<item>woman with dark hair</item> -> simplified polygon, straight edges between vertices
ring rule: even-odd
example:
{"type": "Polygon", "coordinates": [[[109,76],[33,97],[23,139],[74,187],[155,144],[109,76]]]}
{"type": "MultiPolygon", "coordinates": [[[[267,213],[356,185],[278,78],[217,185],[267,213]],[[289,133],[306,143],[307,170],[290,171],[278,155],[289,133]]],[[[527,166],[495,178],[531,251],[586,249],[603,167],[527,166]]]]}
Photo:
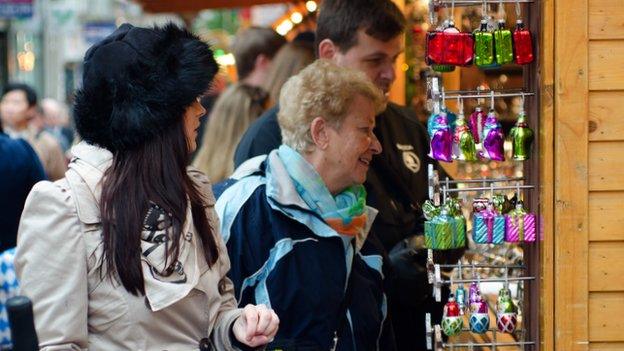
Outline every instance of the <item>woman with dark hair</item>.
{"type": "Polygon", "coordinates": [[[16,266],[22,293],[33,300],[36,328],[42,349],[152,350],[231,349],[253,347],[265,344],[275,335],[279,321],[274,312],[263,306],[248,305],[237,310],[231,281],[225,276],[230,266],[225,247],[218,232],[218,222],[214,209],[215,200],[208,179],[198,171],[187,168],[195,143],[200,118],[206,113],[198,100],[208,88],[218,67],[208,46],[192,34],[173,25],[148,29],[125,24],[86,52],[84,63],[83,87],[77,92],[74,110],[77,129],[83,141],[72,149],[73,158],[65,177],[55,183],[41,182],[34,187],[26,203],[19,231],[16,266]]]}

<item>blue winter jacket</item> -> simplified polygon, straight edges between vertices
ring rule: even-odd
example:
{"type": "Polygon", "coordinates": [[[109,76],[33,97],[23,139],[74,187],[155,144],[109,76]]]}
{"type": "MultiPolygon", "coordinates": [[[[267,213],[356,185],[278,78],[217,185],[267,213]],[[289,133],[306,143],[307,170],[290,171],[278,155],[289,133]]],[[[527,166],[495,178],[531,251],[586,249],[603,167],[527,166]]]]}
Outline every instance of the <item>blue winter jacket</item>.
{"type": "MultiPolygon", "coordinates": [[[[363,237],[356,238],[341,236],[308,207],[298,194],[277,152],[273,151],[268,155],[258,156],[242,164],[230,179],[216,186],[215,193],[218,197],[216,208],[221,220],[221,231],[227,246],[231,264],[230,274],[240,306],[248,304],[264,304],[275,310],[280,319],[280,325],[274,345],[305,345],[315,350],[331,350],[336,331],[340,331],[336,350],[395,350],[391,324],[386,320],[387,308],[383,286],[382,257],[379,251],[363,237]],[[342,306],[349,274],[352,280],[346,313],[342,306]],[[343,320],[342,328],[338,325],[343,320]]],[[[369,207],[369,221],[366,234],[377,211],[369,207]]]]}

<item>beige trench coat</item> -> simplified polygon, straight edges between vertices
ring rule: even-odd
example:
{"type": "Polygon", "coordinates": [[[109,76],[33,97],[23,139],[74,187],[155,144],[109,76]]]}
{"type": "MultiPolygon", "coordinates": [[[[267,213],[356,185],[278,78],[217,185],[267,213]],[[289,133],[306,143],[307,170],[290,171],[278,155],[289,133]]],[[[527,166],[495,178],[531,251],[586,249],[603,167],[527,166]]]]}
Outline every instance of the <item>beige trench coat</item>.
{"type": "MultiPolygon", "coordinates": [[[[15,264],[22,294],[33,300],[35,323],[41,349],[49,350],[197,350],[202,339],[209,338],[216,350],[231,350],[230,327],[242,311],[236,307],[232,283],[226,276],[230,266],[227,251],[219,234],[214,232],[221,249],[218,262],[210,269],[202,258],[199,282],[184,298],[154,313],[147,305],[145,297],[131,295],[118,283],[113,283],[109,278],[101,279],[98,263],[102,255],[100,218],[97,202],[100,192],[99,185],[103,172],[110,164],[110,152],[81,142],[71,150],[74,156],[65,178],[55,182],[39,182],[33,189],[28,197],[20,224],[15,264]]],[[[192,179],[200,184],[208,198],[208,216],[211,228],[219,229],[213,206],[215,202],[207,178],[197,171],[189,170],[192,179]]]]}

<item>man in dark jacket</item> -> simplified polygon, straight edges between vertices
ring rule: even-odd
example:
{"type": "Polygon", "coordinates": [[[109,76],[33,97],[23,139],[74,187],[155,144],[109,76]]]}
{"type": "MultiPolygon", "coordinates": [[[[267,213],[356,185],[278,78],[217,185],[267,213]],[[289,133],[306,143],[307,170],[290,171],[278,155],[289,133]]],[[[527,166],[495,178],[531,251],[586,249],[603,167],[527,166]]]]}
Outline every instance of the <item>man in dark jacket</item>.
{"type": "Polygon", "coordinates": [[[18,227],[25,200],[33,185],[39,181],[46,179],[44,171],[40,161],[37,155],[31,146],[24,139],[13,139],[3,132],[1,124],[0,127],[0,234],[0,253],[10,248],[15,247],[18,227]]]}
{"type": "MultiPolygon", "coordinates": [[[[377,125],[374,132],[382,145],[383,153],[374,157],[365,184],[368,195],[366,202],[380,211],[374,223],[369,239],[376,237],[390,254],[394,276],[389,303],[390,311],[399,350],[425,350],[425,313],[432,312],[432,323],[440,322],[443,303],[436,303],[431,295],[431,287],[427,282],[425,267],[427,251],[422,248],[423,221],[421,205],[428,197],[427,164],[432,163],[439,169],[437,162],[427,157],[429,145],[426,129],[417,119],[413,111],[389,102],[387,109],[377,116],[377,125]]],[[[403,48],[404,16],[391,0],[324,0],[317,21],[316,43],[319,58],[329,59],[342,66],[361,70],[387,95],[395,78],[395,62],[403,48]]],[[[247,130],[235,153],[235,166],[256,155],[266,154],[282,142],[276,116],[279,106],[268,111],[247,130]]],[[[463,250],[448,250],[435,258],[442,261],[454,262],[461,257],[463,250]]]]}

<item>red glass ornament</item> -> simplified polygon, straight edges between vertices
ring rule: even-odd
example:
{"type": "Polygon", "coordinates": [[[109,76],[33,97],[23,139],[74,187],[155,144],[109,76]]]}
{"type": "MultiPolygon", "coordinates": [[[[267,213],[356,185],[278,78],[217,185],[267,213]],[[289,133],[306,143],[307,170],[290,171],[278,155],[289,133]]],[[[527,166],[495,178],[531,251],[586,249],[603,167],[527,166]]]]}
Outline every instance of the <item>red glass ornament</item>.
{"type": "Polygon", "coordinates": [[[532,62],[534,58],[533,54],[533,50],[531,34],[529,30],[525,28],[523,21],[519,19],[516,24],[515,30],[513,32],[513,38],[515,55],[515,59],[517,64],[527,64],[532,62]]]}
{"type": "Polygon", "coordinates": [[[474,56],[474,40],[471,33],[459,32],[457,28],[452,26],[441,31],[433,31],[427,33],[426,60],[427,64],[449,65],[460,66],[466,66],[471,64],[474,56]]]}

